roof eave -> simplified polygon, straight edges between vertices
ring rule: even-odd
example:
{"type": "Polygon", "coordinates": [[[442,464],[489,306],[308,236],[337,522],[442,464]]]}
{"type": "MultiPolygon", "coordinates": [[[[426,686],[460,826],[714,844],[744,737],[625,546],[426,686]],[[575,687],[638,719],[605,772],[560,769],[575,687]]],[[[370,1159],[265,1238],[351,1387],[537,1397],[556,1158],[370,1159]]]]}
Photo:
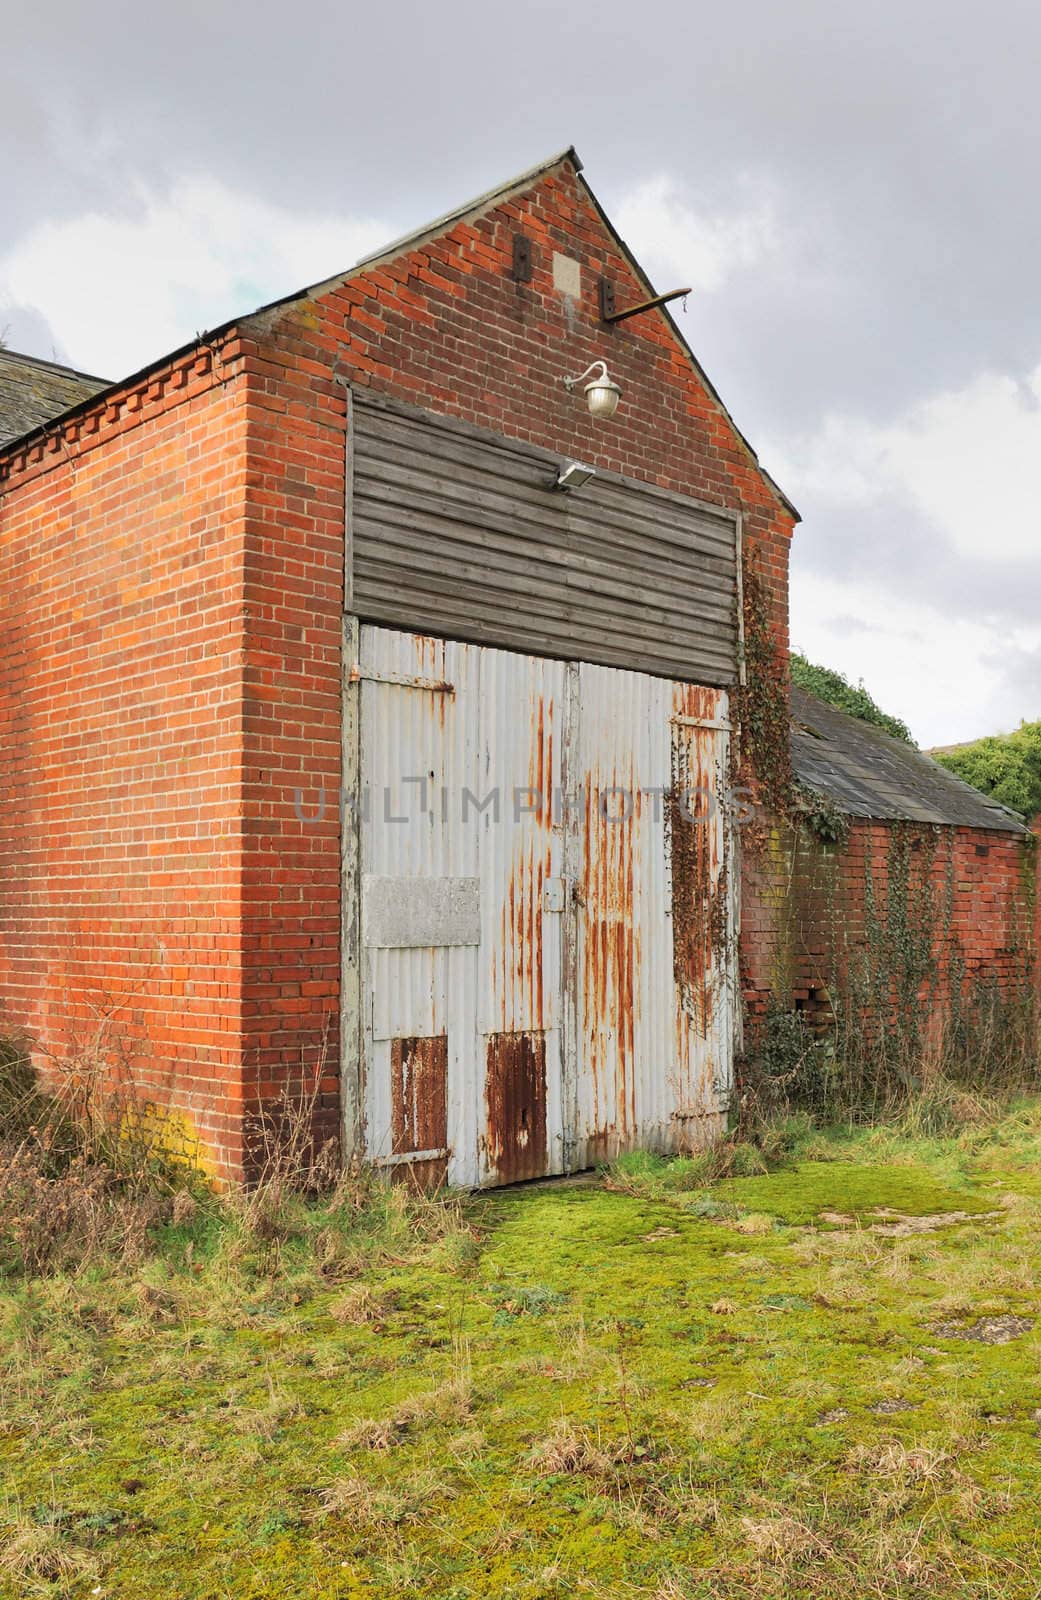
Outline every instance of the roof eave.
{"type": "MultiPolygon", "coordinates": [[[[159,358],[139,370],[0,447],[0,457],[25,448],[26,444],[125,388],[133,387],[167,364],[238,329],[246,329],[278,309],[326,293],[356,276],[440,235],[459,222],[482,213],[500,201],[528,187],[549,172],[569,161],[600,219],[651,298],[656,288],[629,246],[613,224],[584,175],[583,163],[574,145],[569,145],[519,174],[361,259],[346,271],[273,300],[251,312],[233,318],[159,358]]],[[[657,313],[666,318],[670,333],[678,340],[699,379],[747,451],[753,465],[795,523],[802,521],[798,509],[759,461],[756,452],[737,424],[672,316],[662,306],[657,313]]]]}

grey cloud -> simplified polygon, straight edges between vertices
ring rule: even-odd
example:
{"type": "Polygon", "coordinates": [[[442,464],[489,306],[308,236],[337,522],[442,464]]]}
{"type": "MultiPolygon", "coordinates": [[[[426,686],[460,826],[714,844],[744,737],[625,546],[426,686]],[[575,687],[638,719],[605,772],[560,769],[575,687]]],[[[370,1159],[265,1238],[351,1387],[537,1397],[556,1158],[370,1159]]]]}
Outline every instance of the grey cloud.
{"type": "Polygon", "coordinates": [[[1041,14],[1007,0],[982,15],[966,0],[838,8],[827,0],[753,0],[741,9],[672,3],[634,9],[615,0],[565,7],[538,0],[520,13],[462,0],[437,6],[351,7],[319,1],[296,15],[268,0],[243,9],[224,0],[148,9],[102,0],[90,6],[55,0],[43,21],[27,7],[7,22],[5,52],[16,95],[1,101],[22,182],[6,227],[86,202],[117,204],[137,178],[161,187],[185,171],[215,171],[276,201],[386,215],[394,226],[410,225],[574,137],[608,202],[647,172],[668,169],[697,197],[726,191],[750,171],[770,181],[778,196],[791,248],[731,302],[712,304],[698,338],[720,356],[722,388],[750,430],[779,404],[806,418],[853,391],[875,410],[992,364],[1015,371],[1041,354],[1034,287],[1041,273],[1041,233],[1031,203],[1041,133],[1036,90],[1041,14]]]}
{"type": "MultiPolygon", "coordinates": [[[[391,231],[406,229],[574,139],[609,210],[635,182],[662,172],[675,178],[691,204],[723,209],[746,184],[769,188],[780,218],[776,251],[712,295],[695,297],[682,326],[748,436],[803,437],[829,412],[890,419],[923,397],[992,369],[1021,377],[1041,361],[1041,225],[1034,199],[1041,146],[1041,8],[997,0],[983,11],[971,0],[882,0],[871,6],[835,5],[834,0],[748,0],[744,7],[533,1],[519,10],[472,0],[365,7],[321,0],[294,12],[273,1],[184,0],[178,5],[145,8],[125,0],[55,0],[43,11],[21,6],[7,18],[0,75],[0,131],[7,153],[0,251],[36,222],[93,207],[133,211],[141,184],[160,192],[178,177],[209,172],[282,206],[385,217],[391,231]]],[[[876,579],[896,593],[931,597],[957,615],[990,616],[998,629],[1039,614],[1041,565],[958,561],[942,534],[902,504],[855,510],[816,499],[803,503],[794,570],[876,579]]]]}
{"type": "Polygon", "coordinates": [[[1000,631],[1019,625],[1036,626],[1041,618],[1041,560],[1002,560],[994,558],[982,543],[979,555],[968,559],[956,550],[948,535],[908,502],[896,496],[883,496],[860,507],[815,500],[812,518],[797,532],[792,561],[793,582],[806,572],[856,585],[859,581],[874,584],[897,595],[921,598],[950,618],[988,625],[1000,631]]]}

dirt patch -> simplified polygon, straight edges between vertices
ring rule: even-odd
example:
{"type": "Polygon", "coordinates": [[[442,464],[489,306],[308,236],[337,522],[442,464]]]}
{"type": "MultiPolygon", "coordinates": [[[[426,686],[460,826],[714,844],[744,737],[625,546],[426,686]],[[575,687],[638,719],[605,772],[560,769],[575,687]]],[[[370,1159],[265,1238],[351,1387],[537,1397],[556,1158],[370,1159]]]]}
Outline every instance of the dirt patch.
{"type": "Polygon", "coordinates": [[[982,1317],[971,1323],[947,1322],[935,1325],[933,1330],[937,1335],[945,1338],[971,1341],[994,1345],[1006,1344],[1032,1330],[1035,1318],[1010,1314],[982,1317]]]}
{"type": "Polygon", "coordinates": [[[834,1211],[821,1211],[819,1221],[837,1227],[849,1228],[860,1225],[867,1231],[883,1237],[900,1238],[934,1231],[964,1222],[992,1220],[1003,1215],[1001,1211],[969,1212],[960,1210],[914,1217],[888,1208],[878,1207],[868,1214],[875,1220],[858,1222],[858,1217],[834,1211]]]}
{"type": "Polygon", "coordinates": [[[956,1211],[924,1216],[909,1216],[883,1208],[879,1208],[871,1215],[882,1220],[872,1222],[869,1226],[872,1233],[889,1237],[901,1237],[930,1232],[964,1222],[992,1220],[1002,1215],[1001,1211],[979,1212],[956,1211]]]}
{"type": "Polygon", "coordinates": [[[914,1403],[900,1398],[888,1398],[871,1405],[868,1409],[875,1415],[891,1415],[916,1409],[914,1403]]]}

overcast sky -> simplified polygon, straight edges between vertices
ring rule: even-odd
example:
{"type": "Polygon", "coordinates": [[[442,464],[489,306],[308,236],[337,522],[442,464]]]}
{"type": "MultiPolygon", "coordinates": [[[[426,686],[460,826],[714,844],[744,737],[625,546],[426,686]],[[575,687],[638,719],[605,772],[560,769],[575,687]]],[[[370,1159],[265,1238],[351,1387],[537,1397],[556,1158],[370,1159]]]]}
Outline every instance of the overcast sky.
{"type": "Polygon", "coordinates": [[[866,685],[927,744],[965,739],[1041,716],[1041,547],[1034,471],[1041,454],[1041,9],[1027,0],[874,0],[745,0],[745,5],[577,3],[400,0],[396,6],[173,0],[161,8],[104,0],[51,0],[46,8],[9,8],[0,60],[3,196],[0,212],[0,329],[11,346],[117,378],[218,321],[342,269],[363,253],[573,142],[595,189],[660,287],[695,285],[681,324],[740,426],[804,514],[793,551],[792,644],[866,685]]]}

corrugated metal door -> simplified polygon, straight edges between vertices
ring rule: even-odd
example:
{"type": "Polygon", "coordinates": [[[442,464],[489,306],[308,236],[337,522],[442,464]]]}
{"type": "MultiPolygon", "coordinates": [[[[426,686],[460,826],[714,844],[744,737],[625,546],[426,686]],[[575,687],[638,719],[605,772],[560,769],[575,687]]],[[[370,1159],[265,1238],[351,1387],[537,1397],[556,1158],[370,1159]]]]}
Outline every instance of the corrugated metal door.
{"type": "Polygon", "coordinates": [[[553,815],[553,796],[559,791],[564,670],[561,663],[366,626],[360,633],[361,729],[362,1008],[367,1152],[377,1162],[412,1165],[421,1179],[464,1185],[504,1183],[563,1171],[561,949],[563,826],[553,815]]]}
{"type": "Polygon", "coordinates": [[[673,1150],[699,1146],[712,1137],[729,1097],[732,1070],[734,941],[726,806],[729,731],[726,693],[583,664],[579,669],[578,770],[582,787],[582,825],[576,877],[577,1001],[575,1163],[579,1168],[634,1147],[673,1150]]]}
{"type": "Polygon", "coordinates": [[[616,669],[572,664],[367,626],[360,633],[362,1022],[366,1151],[377,1162],[409,1165],[421,1180],[487,1186],[569,1170],[639,1144],[670,1150],[703,1141],[729,1090],[732,1028],[732,919],[724,797],[727,755],[726,694],[616,669]]]}

